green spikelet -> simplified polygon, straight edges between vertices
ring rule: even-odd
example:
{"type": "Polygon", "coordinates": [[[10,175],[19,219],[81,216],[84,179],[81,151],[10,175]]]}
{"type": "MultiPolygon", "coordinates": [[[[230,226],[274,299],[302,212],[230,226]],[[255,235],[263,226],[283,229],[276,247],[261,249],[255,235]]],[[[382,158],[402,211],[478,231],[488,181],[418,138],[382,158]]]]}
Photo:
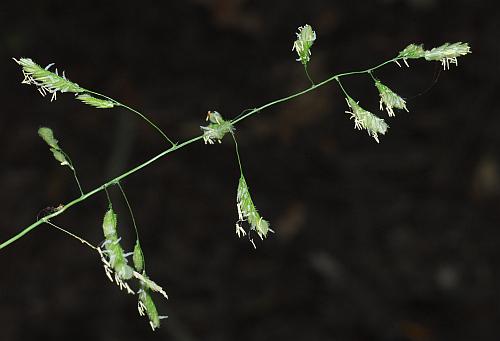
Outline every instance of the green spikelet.
{"type": "Polygon", "coordinates": [[[234,130],[234,128],[230,121],[225,121],[220,114],[216,111],[208,111],[207,117],[206,119],[211,123],[207,126],[201,126],[203,133],[203,139],[205,143],[214,144],[215,140],[221,143],[222,138],[228,133],[232,133],[234,130]]]}
{"type": "Polygon", "coordinates": [[[139,298],[139,312],[142,317],[146,313],[148,317],[150,325],[153,331],[160,327],[160,318],[157,310],[153,300],[147,288],[140,289],[139,298]]]}
{"type": "Polygon", "coordinates": [[[376,79],[375,84],[379,92],[380,98],[380,110],[383,110],[384,104],[387,112],[390,117],[395,115],[393,108],[399,109],[403,109],[407,111],[406,104],[405,100],[394,92],[388,87],[380,82],[376,79]]]}
{"type": "Polygon", "coordinates": [[[103,220],[103,224],[102,224],[104,236],[106,240],[115,241],[117,240],[117,230],[116,232],[117,224],[117,217],[112,208],[109,208],[107,212],[106,212],[103,220]]]}
{"type": "Polygon", "coordinates": [[[109,208],[104,217],[102,226],[105,239],[104,245],[108,255],[110,267],[114,270],[116,274],[120,279],[125,280],[132,278],[133,274],[133,269],[128,264],[128,262],[124,254],[124,251],[119,242],[117,231],[117,217],[112,208],[109,208]]]}
{"type": "Polygon", "coordinates": [[[99,99],[92,96],[88,94],[81,94],[76,97],[77,99],[86,104],[94,107],[100,109],[105,109],[112,108],[114,107],[114,103],[112,101],[103,99],[99,99]]]}
{"type": "Polygon", "coordinates": [[[38,129],[39,136],[50,146],[50,150],[53,154],[54,158],[63,166],[67,166],[73,170],[73,167],[67,156],[58,145],[58,140],[54,136],[53,132],[50,128],[42,127],[38,129]]]}
{"type": "Polygon", "coordinates": [[[368,132],[369,136],[371,136],[379,143],[378,135],[380,134],[384,135],[388,128],[388,126],[383,119],[380,118],[368,111],[359,106],[359,104],[350,97],[346,99],[351,111],[345,111],[351,114],[351,118],[354,119],[355,124],[355,128],[360,130],[364,129],[368,132]]]}
{"type": "Polygon", "coordinates": [[[471,53],[468,43],[457,42],[455,43],[446,43],[440,46],[425,52],[425,59],[429,61],[441,61],[444,69],[449,69],[450,64],[458,65],[458,57],[471,53]]]}
{"type": "Polygon", "coordinates": [[[134,248],[133,257],[133,263],[135,268],[137,272],[142,272],[144,268],[144,258],[143,253],[138,240],[137,240],[134,248]]]}
{"type": "MultiPolygon", "coordinates": [[[[267,236],[268,232],[272,231],[269,227],[269,223],[261,217],[256,208],[253,202],[245,179],[243,175],[241,175],[239,181],[237,193],[237,205],[239,217],[239,221],[242,222],[246,220],[250,224],[250,229],[256,231],[259,237],[263,239],[267,236]]],[[[239,225],[237,223],[237,234],[239,225]]]]}
{"type": "Polygon", "coordinates": [[[15,62],[21,66],[24,77],[23,84],[34,85],[38,88],[39,92],[44,96],[48,93],[52,94],[51,101],[56,99],[57,92],[66,93],[64,92],[79,93],[86,91],[75,83],[68,80],[63,71],[62,75],[59,75],[58,71],[53,72],[49,71],[50,67],[54,64],[50,64],[44,69],[29,58],[21,58],[17,60],[13,58],[15,62]]]}
{"type": "Polygon", "coordinates": [[[425,56],[425,51],[422,44],[418,45],[414,44],[410,44],[398,54],[398,57],[408,59],[416,59],[421,58],[425,56]]]}
{"type": "Polygon", "coordinates": [[[300,32],[296,33],[297,37],[293,44],[292,51],[295,50],[297,53],[299,58],[296,60],[299,61],[305,66],[310,61],[311,51],[310,51],[313,44],[316,39],[316,34],[310,25],[307,24],[302,27],[297,28],[300,32]]]}
{"type": "Polygon", "coordinates": [[[54,138],[53,132],[50,128],[44,127],[42,127],[38,129],[38,133],[41,138],[52,148],[54,148],[59,149],[58,142],[58,140],[54,138]]]}

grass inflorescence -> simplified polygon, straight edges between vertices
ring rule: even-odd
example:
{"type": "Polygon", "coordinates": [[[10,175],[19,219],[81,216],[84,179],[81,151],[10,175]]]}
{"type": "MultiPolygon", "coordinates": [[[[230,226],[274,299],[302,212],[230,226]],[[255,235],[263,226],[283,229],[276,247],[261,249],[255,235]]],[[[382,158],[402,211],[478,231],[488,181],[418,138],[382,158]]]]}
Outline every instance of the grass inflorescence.
{"type": "Polygon", "coordinates": [[[400,61],[409,67],[408,61],[417,59],[440,62],[445,70],[452,64],[458,65],[458,58],[471,53],[469,45],[461,42],[449,43],[427,50],[420,44],[411,44],[399,52],[396,56],[368,69],[337,74],[317,83],[313,82],[306,67],[311,61],[311,49],[316,39],[316,33],[310,25],[299,26],[292,49],[297,53],[297,60],[304,66],[305,75],[312,85],[306,89],[243,112],[233,119],[226,119],[217,111],[208,111],[206,118],[207,125],[201,126],[202,134],[176,144],[155,124],[143,113],[96,91],[86,89],[67,79],[65,73],[59,74],[58,70],[51,71],[52,63],[44,68],[29,58],[14,59],[21,67],[24,78],[21,83],[35,86],[43,96],[51,94],[51,101],[56,99],[58,93],[73,93],[76,100],[97,109],[108,109],[120,107],[134,113],[158,132],[169,143],[169,147],[159,154],[88,192],[84,192],[76,175],[75,166],[69,157],[62,149],[51,128],[43,127],[38,130],[38,134],[47,144],[54,157],[61,165],[69,167],[73,173],[80,192],[80,196],[48,214],[0,244],[1,249],[13,243],[44,223],[48,224],[76,239],[98,252],[107,277],[128,293],[137,296],[138,311],[141,316],[147,316],[150,326],[154,330],[160,327],[160,320],[166,317],[160,315],[153,299],[154,292],[168,299],[164,289],[150,278],[146,271],[146,261],[140,241],[138,228],[128,199],[120,183],[123,179],[137,172],[166,155],[203,140],[205,144],[213,145],[217,142],[221,143],[228,134],[233,138],[240,174],[236,188],[236,233],[238,237],[248,236],[251,243],[255,248],[254,234],[263,240],[273,232],[268,221],[263,218],[257,209],[245,177],[236,136],[235,125],[243,120],[260,112],[269,107],[288,101],[336,81],[346,99],[350,118],[354,120],[355,129],[364,130],[379,144],[381,136],[387,133],[389,126],[384,120],[363,107],[349,93],[342,84],[341,79],[349,76],[362,74],[370,76],[375,82],[375,88],[380,97],[379,108],[386,111],[389,118],[395,117],[395,109],[408,111],[407,101],[374,75],[377,70],[393,62],[401,67],[400,61]],[[73,233],[54,224],[52,220],[70,208],[103,191],[108,195],[108,207],[102,222],[103,241],[97,247],[73,233]],[[126,252],[127,247],[123,245],[116,212],[114,211],[107,189],[115,185],[119,187],[130,213],[136,236],[135,244],[132,251],[126,252]]]}

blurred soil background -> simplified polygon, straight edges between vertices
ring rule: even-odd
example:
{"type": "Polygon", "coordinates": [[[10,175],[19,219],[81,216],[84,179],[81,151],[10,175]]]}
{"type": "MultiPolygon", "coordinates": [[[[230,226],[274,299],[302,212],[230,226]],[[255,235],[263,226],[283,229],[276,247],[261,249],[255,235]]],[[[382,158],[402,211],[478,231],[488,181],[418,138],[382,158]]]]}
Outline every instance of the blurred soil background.
{"type": "MultiPolygon", "coordinates": [[[[207,110],[217,110],[226,118],[310,86],[291,48],[298,25],[311,24],[318,34],[308,71],[317,82],[335,73],[367,68],[392,57],[409,43],[424,43],[428,49],[446,42],[469,41],[473,54],[459,59],[459,66],[440,73],[440,64],[412,60],[410,68],[388,65],[374,74],[407,99],[408,110],[388,120],[390,129],[379,145],[363,131],[354,131],[342,93],[335,84],[264,111],[236,126],[245,173],[255,204],[276,232],[254,250],[248,240],[235,238],[237,167],[232,140],[212,146],[196,143],[161,160],[123,182],[138,221],[150,276],[166,288],[171,300],[156,299],[159,312],[170,317],[157,332],[152,333],[145,318],[138,317],[135,297],[127,296],[107,280],[97,254],[49,226],[42,226],[0,253],[0,328],[3,340],[275,340],[399,340],[418,341],[500,340],[500,117],[498,113],[500,12],[496,1],[437,0],[377,1],[299,1],[194,0],[153,2],[5,2],[0,9],[1,112],[0,117],[0,239],[4,241],[35,220],[40,211],[72,200],[79,194],[69,171],[58,166],[36,133],[39,126],[50,126],[77,166],[83,187],[88,191],[168,147],[157,133],[125,109],[95,110],[76,101],[67,93],[51,103],[33,88],[20,84],[22,73],[11,57],[30,57],[44,66],[53,62],[72,81],[112,97],[148,114],[177,142],[199,135],[207,110]]],[[[101,222],[107,203],[102,193],[58,217],[55,222],[97,244],[102,241],[101,222]]],[[[367,75],[345,79],[344,86],[366,108],[378,114],[378,93],[367,75]]],[[[111,190],[125,244],[131,249],[134,241],[131,221],[118,191],[111,190]]]]}

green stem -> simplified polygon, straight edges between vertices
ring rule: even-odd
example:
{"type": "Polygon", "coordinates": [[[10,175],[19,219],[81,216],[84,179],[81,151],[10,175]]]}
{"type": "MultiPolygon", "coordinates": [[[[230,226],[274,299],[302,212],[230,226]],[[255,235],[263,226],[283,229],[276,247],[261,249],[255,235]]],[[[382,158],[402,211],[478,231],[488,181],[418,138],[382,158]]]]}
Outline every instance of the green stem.
{"type": "Polygon", "coordinates": [[[73,166],[72,168],[74,177],[78,187],[81,195],[84,195],[84,193],[82,189],[81,185],[77,176],[76,170],[73,166]]]}
{"type": "Polygon", "coordinates": [[[125,201],[127,207],[129,211],[133,225],[136,234],[136,238],[139,243],[139,235],[137,227],[135,218],[131,206],[127,197],[120,182],[117,182],[117,184],[125,201]]]}
{"type": "Polygon", "coordinates": [[[234,140],[236,153],[239,167],[240,171],[240,175],[243,176],[243,173],[241,161],[240,157],[239,152],[238,144],[236,139],[234,133],[231,133],[231,135],[233,139],[234,140]]]}
{"type": "MultiPolygon", "coordinates": [[[[103,190],[107,187],[114,184],[147,166],[166,155],[193,143],[203,139],[203,135],[199,135],[184,142],[176,145],[169,140],[172,144],[170,148],[160,153],[147,161],[112,179],[102,185],[72,201],[63,206],[61,209],[46,216],[27,227],[0,245],[0,250],[16,241],[50,219],[61,214],[71,207],[78,204],[103,190]]],[[[358,74],[368,73],[385,65],[396,61],[403,58],[395,57],[376,66],[365,70],[342,73],[333,76],[307,89],[277,100],[273,101],[251,110],[245,114],[231,121],[233,125],[259,112],[264,109],[275,105],[279,103],[285,102],[314,90],[328,83],[341,77],[358,74]]],[[[116,101],[106,96],[90,91],[87,92],[104,97],[117,103],[116,101]]],[[[127,107],[120,103],[121,106],[127,107]]],[[[132,108],[131,110],[135,112],[132,108]]]]}
{"type": "Polygon", "coordinates": [[[0,245],[0,250],[11,244],[50,219],[59,215],[71,207],[93,196],[108,187],[136,172],[168,154],[185,146],[202,139],[204,135],[200,135],[184,142],[173,146],[157,155],[149,160],[130,170],[120,175],[89,192],[70,202],[65,205],[59,210],[48,215],[35,222],[18,233],[0,245]]]}
{"type": "Polygon", "coordinates": [[[342,85],[339,79],[340,78],[336,78],[336,80],[343,93],[346,95],[346,99],[350,97],[342,85]]]}
{"type": "Polygon", "coordinates": [[[299,96],[312,91],[318,88],[323,86],[328,83],[339,78],[351,75],[368,73],[381,67],[385,65],[397,61],[403,58],[395,57],[376,66],[365,70],[342,73],[334,75],[327,79],[321,82],[314,85],[309,88],[291,95],[268,103],[257,108],[253,109],[247,113],[231,121],[233,125],[246,118],[255,114],[260,111],[264,109],[275,105],[279,103],[285,102],[299,96]]]}
{"type": "Polygon", "coordinates": [[[76,169],[70,157],[61,149],[60,150],[60,151],[68,161],[69,163],[69,168],[72,170],[73,174],[75,180],[81,195],[85,194],[84,193],[81,186],[80,182],[77,175],[76,169]]]}
{"type": "Polygon", "coordinates": [[[176,145],[162,130],[149,119],[144,115],[140,112],[114,99],[102,94],[90,90],[84,89],[85,91],[91,94],[102,97],[112,102],[117,106],[120,106],[138,115],[161,134],[172,146],[176,145]]]}
{"type": "Polygon", "coordinates": [[[311,86],[314,86],[315,85],[314,82],[310,76],[308,72],[307,66],[305,63],[304,66],[305,73],[307,77],[311,83],[311,86]]]}

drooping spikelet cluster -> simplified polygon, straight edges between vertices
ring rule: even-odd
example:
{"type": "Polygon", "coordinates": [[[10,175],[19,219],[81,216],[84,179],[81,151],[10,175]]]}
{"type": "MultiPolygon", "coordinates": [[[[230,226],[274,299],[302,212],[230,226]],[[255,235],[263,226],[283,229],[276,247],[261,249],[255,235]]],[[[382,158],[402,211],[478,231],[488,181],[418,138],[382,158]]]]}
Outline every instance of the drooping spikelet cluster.
{"type": "Polygon", "coordinates": [[[161,319],[167,317],[159,315],[153,300],[151,296],[151,292],[158,292],[168,300],[168,297],[164,289],[149,278],[146,273],[144,265],[144,256],[140,245],[137,240],[132,253],[125,253],[120,243],[121,238],[118,237],[117,226],[117,217],[112,208],[109,208],[104,217],[102,225],[105,239],[101,246],[97,248],[104,266],[105,272],[110,281],[116,283],[120,289],[125,289],[128,294],[137,294],[138,298],[138,311],[141,316],[148,315],[149,323],[153,330],[159,328],[161,319]],[[133,278],[137,280],[139,289],[135,292],[129,283],[133,278]],[[127,259],[131,254],[134,267],[130,266],[127,259]]]}
{"type": "Polygon", "coordinates": [[[104,265],[106,274],[112,283],[113,281],[113,277],[118,286],[122,289],[125,288],[127,292],[133,294],[134,292],[129,286],[126,281],[132,278],[134,270],[128,263],[127,257],[129,254],[126,255],[120,243],[121,238],[118,238],[117,229],[117,217],[112,208],[109,208],[104,217],[102,226],[105,239],[102,245],[103,249],[99,248],[99,252],[104,265]]]}
{"type": "Polygon", "coordinates": [[[406,110],[408,113],[408,109],[406,107],[406,102],[404,99],[394,92],[387,86],[383,84],[378,80],[376,80],[375,85],[379,91],[380,99],[380,110],[384,110],[384,106],[389,116],[391,117],[395,116],[393,108],[406,110]]]}
{"type": "Polygon", "coordinates": [[[378,135],[380,134],[384,135],[388,128],[388,126],[383,119],[380,118],[368,111],[362,108],[355,100],[350,97],[347,97],[346,100],[350,110],[345,112],[351,114],[351,117],[354,121],[355,128],[360,130],[365,129],[369,135],[375,139],[378,144],[379,142],[378,135]]]}
{"type": "Polygon", "coordinates": [[[294,42],[292,49],[292,52],[294,49],[297,53],[299,58],[296,59],[296,61],[300,61],[305,66],[310,60],[311,52],[310,50],[313,44],[316,39],[316,34],[310,25],[307,24],[302,27],[298,28],[297,38],[294,42]]]}
{"type": "Polygon", "coordinates": [[[236,223],[236,233],[239,237],[248,235],[250,241],[255,248],[256,246],[250,233],[253,231],[257,233],[261,240],[267,237],[267,233],[275,231],[269,228],[269,223],[260,216],[253,202],[245,179],[243,175],[241,175],[239,181],[237,192],[237,207],[239,220],[236,223]],[[242,225],[246,220],[248,222],[249,228],[248,233],[242,225]]]}

